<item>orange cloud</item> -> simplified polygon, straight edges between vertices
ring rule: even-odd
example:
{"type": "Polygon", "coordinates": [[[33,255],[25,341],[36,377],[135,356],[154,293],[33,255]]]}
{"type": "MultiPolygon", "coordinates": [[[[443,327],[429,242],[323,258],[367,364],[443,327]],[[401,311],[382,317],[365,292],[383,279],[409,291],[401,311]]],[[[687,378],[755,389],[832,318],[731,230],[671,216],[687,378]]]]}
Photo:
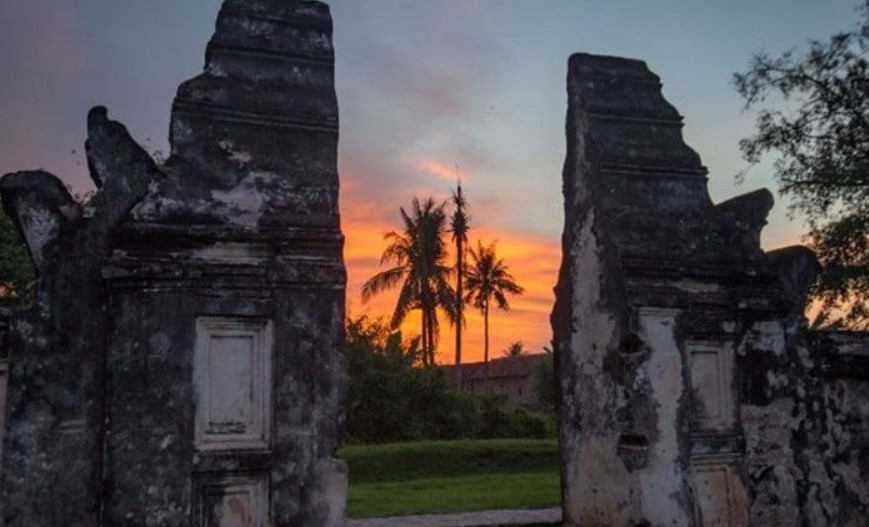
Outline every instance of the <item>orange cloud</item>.
{"type": "Polygon", "coordinates": [[[457,175],[457,168],[454,166],[449,166],[433,160],[423,160],[418,162],[417,166],[418,168],[443,180],[451,182],[455,182],[457,175]]]}

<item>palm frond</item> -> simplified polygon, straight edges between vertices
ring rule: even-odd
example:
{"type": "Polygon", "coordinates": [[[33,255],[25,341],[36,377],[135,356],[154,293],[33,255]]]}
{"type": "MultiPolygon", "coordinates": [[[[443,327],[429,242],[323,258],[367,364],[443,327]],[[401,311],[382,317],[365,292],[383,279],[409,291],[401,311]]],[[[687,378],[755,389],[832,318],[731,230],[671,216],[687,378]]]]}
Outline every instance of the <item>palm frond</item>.
{"type": "Polygon", "coordinates": [[[398,328],[406,317],[408,312],[413,309],[418,308],[418,303],[416,300],[417,295],[414,289],[414,284],[409,281],[405,281],[402,285],[390,322],[390,326],[394,329],[398,328]]]}
{"type": "Polygon", "coordinates": [[[509,304],[506,294],[517,295],[524,293],[524,289],[516,283],[515,279],[509,272],[503,259],[497,258],[496,243],[485,246],[478,240],[475,248],[470,246],[471,264],[466,273],[465,286],[468,292],[464,300],[482,311],[491,303],[491,299],[495,299],[495,305],[502,309],[509,310],[509,304]]]}
{"type": "Polygon", "coordinates": [[[406,273],[407,269],[403,266],[398,266],[385,271],[379,272],[363,284],[362,291],[362,298],[363,304],[369,302],[372,297],[385,290],[390,289],[400,282],[406,273]]]}

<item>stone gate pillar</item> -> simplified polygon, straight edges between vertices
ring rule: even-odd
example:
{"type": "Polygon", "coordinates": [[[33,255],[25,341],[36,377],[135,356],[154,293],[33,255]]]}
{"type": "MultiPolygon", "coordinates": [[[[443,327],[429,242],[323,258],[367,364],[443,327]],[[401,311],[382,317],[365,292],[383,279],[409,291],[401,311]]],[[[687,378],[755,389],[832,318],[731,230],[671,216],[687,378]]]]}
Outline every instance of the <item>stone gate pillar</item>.
{"type": "Polygon", "coordinates": [[[346,469],[333,460],[341,428],[344,376],[339,347],[343,332],[345,274],[339,223],[337,158],[338,112],[334,88],[334,63],[328,7],[317,2],[226,0],[219,14],[216,31],[208,45],[204,73],[180,86],[172,110],[170,155],[165,176],[131,212],[131,220],[116,232],[114,248],[104,270],[113,322],[109,340],[108,426],[105,450],[107,525],[123,525],[132,510],[162,520],[154,524],[178,524],[192,515],[194,526],[229,525],[337,525],[344,511],[346,469]]]}
{"type": "Polygon", "coordinates": [[[783,320],[800,316],[806,289],[813,276],[814,257],[805,249],[793,249],[772,257],[760,250],[759,237],[773,196],[763,189],[713,206],[706,189],[706,171],[696,153],[681,140],[682,116],[662,97],[660,80],[639,60],[579,54],[570,58],[568,78],[567,155],[564,170],[565,223],[562,264],[552,318],[561,391],[560,418],[564,516],[566,525],[673,526],[745,526],[749,518],[745,439],[740,421],[740,402],[746,402],[736,364],[748,362],[761,341],[785,360],[783,320]],[[779,269],[799,269],[798,277],[784,288],[779,269]]]}
{"type": "Polygon", "coordinates": [[[338,122],[330,12],[324,3],[298,0],[224,0],[207,50],[204,73],[180,85],[172,109],[169,159],[157,167],[119,124],[108,120],[105,109],[94,109],[89,117],[88,162],[99,189],[88,211],[75,204],[55,177],[42,173],[17,173],[0,182],[5,207],[15,216],[42,275],[34,308],[11,319],[10,392],[1,509],[4,525],[137,526],[341,526],[346,494],[346,465],[334,458],[342,430],[345,372],[339,347],[343,337],[345,273],[339,220],[337,158],[338,122]]]}

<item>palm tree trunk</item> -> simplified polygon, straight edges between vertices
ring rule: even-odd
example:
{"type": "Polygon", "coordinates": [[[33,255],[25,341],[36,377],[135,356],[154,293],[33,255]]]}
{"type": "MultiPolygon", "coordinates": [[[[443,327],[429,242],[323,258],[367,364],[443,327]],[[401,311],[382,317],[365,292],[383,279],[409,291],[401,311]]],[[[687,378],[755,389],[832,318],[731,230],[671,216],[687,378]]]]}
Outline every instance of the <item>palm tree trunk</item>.
{"type": "Polygon", "coordinates": [[[435,365],[435,328],[434,319],[437,315],[435,309],[436,308],[432,308],[430,316],[431,318],[429,328],[430,334],[430,352],[429,363],[431,366],[435,365]]]}
{"type": "Polygon", "coordinates": [[[431,363],[431,352],[432,346],[431,323],[431,316],[430,309],[426,309],[426,317],[427,321],[426,328],[427,333],[426,340],[428,345],[425,352],[425,364],[430,367],[431,363]]]}
{"type": "Polygon", "coordinates": [[[424,327],[424,338],[423,361],[424,365],[429,366],[433,365],[434,335],[434,326],[432,318],[434,313],[431,306],[426,305],[423,309],[424,327]]]}
{"type": "Polygon", "coordinates": [[[421,335],[422,357],[422,361],[425,365],[427,361],[427,353],[428,345],[427,340],[428,336],[427,325],[427,312],[424,306],[421,309],[421,335]]]}
{"type": "Polygon", "coordinates": [[[462,335],[463,311],[463,298],[462,294],[463,270],[462,239],[460,235],[457,239],[457,279],[456,296],[457,302],[456,307],[457,311],[455,360],[457,388],[461,391],[462,385],[461,355],[462,335]]]}
{"type": "Polygon", "coordinates": [[[489,326],[488,319],[489,311],[488,300],[484,307],[484,390],[488,390],[489,374],[489,326]]]}

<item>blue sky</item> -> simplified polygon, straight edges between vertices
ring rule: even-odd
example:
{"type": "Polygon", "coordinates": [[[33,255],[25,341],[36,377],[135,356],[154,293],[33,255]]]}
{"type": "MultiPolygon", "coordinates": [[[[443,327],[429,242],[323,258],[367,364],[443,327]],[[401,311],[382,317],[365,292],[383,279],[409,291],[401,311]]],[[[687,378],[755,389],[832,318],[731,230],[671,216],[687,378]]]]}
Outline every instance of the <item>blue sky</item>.
{"type": "MultiPolygon", "coordinates": [[[[397,207],[425,194],[447,197],[456,163],[460,166],[478,235],[487,241],[498,238],[516,272],[530,268],[527,281],[536,283],[519,315],[528,317],[526,344],[537,349],[548,339],[544,308],[550,304],[555,265],[540,265],[543,249],[557,247],[562,226],[560,186],[564,150],[565,83],[567,56],[578,51],[643,58],[662,79],[665,95],[685,117],[685,137],[710,170],[710,191],[715,202],[764,186],[774,188],[766,167],[757,167],[739,188],[732,177],[743,167],[736,142],[751,132],[754,116],[744,113],[730,82],[732,74],[745,68],[752,54],[763,49],[775,54],[857,24],[856,0],[687,1],[495,0],[332,0],[336,53],[336,85],[341,113],[340,166],[344,223],[348,238],[348,264],[351,268],[350,307],[363,312],[356,290],[380,253],[379,234],[397,223],[397,207]]],[[[165,150],[170,106],[177,84],[199,72],[220,2],[216,0],[3,0],[0,11],[0,173],[42,166],[81,191],[89,187],[82,153],[87,109],[101,103],[151,150],[165,150]]],[[[763,239],[767,248],[797,241],[802,231],[800,223],[785,220],[785,201],[779,200],[763,239]]]]}

